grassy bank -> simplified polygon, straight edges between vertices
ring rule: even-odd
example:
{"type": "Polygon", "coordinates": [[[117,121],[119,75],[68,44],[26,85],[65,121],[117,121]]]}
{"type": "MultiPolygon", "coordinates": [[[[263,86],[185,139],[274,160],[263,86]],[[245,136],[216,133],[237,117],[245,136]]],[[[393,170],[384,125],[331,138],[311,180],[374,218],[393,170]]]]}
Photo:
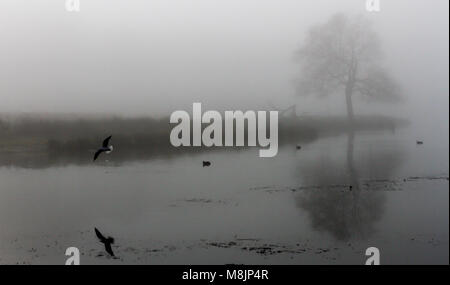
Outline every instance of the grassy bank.
{"type": "MultiPolygon", "coordinates": [[[[100,118],[58,118],[36,117],[19,117],[12,119],[2,119],[0,125],[0,152],[35,152],[68,153],[72,154],[95,150],[107,135],[113,135],[113,144],[121,149],[121,153],[136,152],[145,152],[151,155],[201,151],[205,148],[190,148],[186,147],[178,148],[171,146],[169,139],[170,132],[174,126],[170,124],[168,118],[157,119],[149,118],[122,118],[118,117],[100,118]]],[[[280,118],[279,123],[279,144],[296,143],[306,143],[314,140],[321,136],[342,134],[352,129],[361,130],[388,130],[392,131],[406,124],[406,121],[393,118],[377,116],[358,117],[352,126],[345,117],[314,117],[280,118]]]]}

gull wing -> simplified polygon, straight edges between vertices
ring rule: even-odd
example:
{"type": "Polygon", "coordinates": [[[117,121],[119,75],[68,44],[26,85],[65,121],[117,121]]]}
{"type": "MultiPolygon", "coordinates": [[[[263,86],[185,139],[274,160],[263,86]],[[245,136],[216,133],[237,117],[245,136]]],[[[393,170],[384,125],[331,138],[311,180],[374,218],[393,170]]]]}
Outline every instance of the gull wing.
{"type": "Polygon", "coordinates": [[[113,252],[111,247],[111,243],[107,242],[106,244],[105,242],[105,249],[107,253],[114,257],[115,256],[113,252]]]}
{"type": "Polygon", "coordinates": [[[105,242],[106,239],[100,232],[97,228],[95,228],[95,232],[97,237],[98,237],[101,242],[105,242]]]}
{"type": "Polygon", "coordinates": [[[98,157],[104,150],[101,149],[97,151],[94,156],[93,161],[95,161],[98,157]]]}
{"type": "Polygon", "coordinates": [[[104,140],[102,146],[105,148],[107,148],[109,144],[109,140],[110,140],[112,136],[110,136],[105,139],[104,140]]]}

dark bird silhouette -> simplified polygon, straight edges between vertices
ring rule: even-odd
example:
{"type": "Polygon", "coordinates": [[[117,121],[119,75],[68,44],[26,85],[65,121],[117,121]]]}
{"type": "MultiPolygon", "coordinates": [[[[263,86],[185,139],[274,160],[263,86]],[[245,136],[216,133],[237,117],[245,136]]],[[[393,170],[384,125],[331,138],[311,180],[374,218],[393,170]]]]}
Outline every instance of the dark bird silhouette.
{"type": "Polygon", "coordinates": [[[298,144],[296,147],[297,150],[300,150],[301,148],[300,144],[299,146],[298,144]]]}
{"type": "Polygon", "coordinates": [[[113,149],[113,146],[111,145],[109,145],[109,140],[110,140],[112,136],[110,136],[103,140],[102,146],[101,148],[97,150],[94,156],[93,161],[95,161],[99,156],[102,152],[110,153],[113,149]]]}
{"type": "Polygon", "coordinates": [[[96,227],[95,230],[96,235],[100,241],[100,242],[104,244],[106,252],[112,256],[115,257],[115,256],[112,250],[111,246],[114,242],[114,238],[111,237],[105,238],[96,227]]]}
{"type": "Polygon", "coordinates": [[[419,145],[423,145],[423,141],[416,141],[416,144],[419,145]]]}
{"type": "Polygon", "coordinates": [[[203,167],[208,167],[212,164],[211,163],[210,161],[203,161],[203,167]]]}

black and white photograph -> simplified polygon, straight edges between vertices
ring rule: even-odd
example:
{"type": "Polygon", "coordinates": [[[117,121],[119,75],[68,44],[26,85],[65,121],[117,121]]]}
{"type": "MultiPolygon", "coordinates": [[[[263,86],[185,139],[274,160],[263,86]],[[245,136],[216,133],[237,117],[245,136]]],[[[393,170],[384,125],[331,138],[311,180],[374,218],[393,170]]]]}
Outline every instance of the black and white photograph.
{"type": "Polygon", "coordinates": [[[183,265],[173,276],[180,281],[270,281],[275,266],[330,265],[449,265],[449,2],[445,0],[39,0],[0,0],[0,265],[183,265]],[[199,270],[200,265],[221,266],[219,271],[199,270]],[[246,270],[246,266],[258,266],[257,270],[246,270]]]}

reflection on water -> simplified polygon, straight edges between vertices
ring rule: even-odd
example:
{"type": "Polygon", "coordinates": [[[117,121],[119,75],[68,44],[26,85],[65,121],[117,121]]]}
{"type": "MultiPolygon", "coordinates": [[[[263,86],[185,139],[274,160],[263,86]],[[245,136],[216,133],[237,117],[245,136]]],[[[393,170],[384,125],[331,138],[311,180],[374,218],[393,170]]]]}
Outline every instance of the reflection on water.
{"type": "Polygon", "coordinates": [[[385,193],[373,191],[362,191],[361,182],[361,176],[367,179],[390,179],[394,173],[395,169],[402,163],[404,154],[400,147],[396,146],[388,148],[360,149],[355,162],[355,132],[348,132],[345,159],[336,159],[336,156],[322,156],[320,160],[307,163],[301,163],[297,169],[303,183],[310,185],[323,185],[319,188],[307,189],[297,197],[298,206],[307,211],[310,217],[312,226],[316,230],[328,232],[337,239],[345,241],[352,238],[363,239],[368,237],[374,230],[374,223],[379,220],[383,212],[383,205],[385,201],[385,193]]]}
{"type": "MultiPolygon", "coordinates": [[[[52,151],[19,151],[0,152],[0,167],[16,167],[23,168],[40,169],[52,167],[63,167],[72,165],[91,166],[93,157],[95,152],[94,148],[81,152],[79,151],[70,152],[52,151]]],[[[145,161],[156,159],[170,159],[185,155],[190,153],[194,153],[200,151],[193,149],[187,152],[185,150],[181,151],[175,148],[164,147],[164,149],[150,149],[134,151],[128,149],[122,150],[120,149],[120,145],[118,145],[118,149],[115,145],[114,155],[106,156],[103,162],[108,161],[116,165],[121,165],[128,162],[145,161]]]]}
{"type": "MultiPolygon", "coordinates": [[[[150,263],[206,263],[213,255],[216,262],[233,263],[362,263],[360,251],[374,244],[382,246],[385,259],[394,262],[403,262],[399,253],[411,255],[408,260],[430,262],[448,261],[448,147],[440,148],[429,141],[421,148],[409,136],[399,133],[350,133],[344,136],[323,138],[308,144],[302,144],[301,150],[297,150],[295,144],[282,146],[274,159],[262,159],[257,156],[257,149],[236,151],[224,150],[165,156],[149,160],[137,153],[125,159],[117,143],[113,153],[92,165],[91,154],[61,158],[27,154],[1,157],[0,180],[0,255],[5,256],[4,251],[17,258],[29,257],[29,251],[20,252],[28,238],[51,263],[57,263],[66,245],[81,245],[86,250],[98,252],[97,243],[91,231],[95,225],[118,239],[115,251],[125,256],[124,248],[118,247],[140,242],[139,247],[154,249],[155,244],[165,247],[181,249],[151,256],[150,263]],[[217,252],[209,248],[203,256],[199,253],[211,244],[232,246],[234,251],[217,252]],[[256,253],[270,244],[269,256],[256,253]],[[202,168],[202,160],[212,161],[211,167],[202,168]],[[315,256],[317,252],[324,252],[324,258],[315,256]],[[244,248],[255,248],[249,254],[244,248]]],[[[92,254],[92,264],[99,260],[92,254]]],[[[134,258],[125,261],[134,264],[134,258]]]]}

